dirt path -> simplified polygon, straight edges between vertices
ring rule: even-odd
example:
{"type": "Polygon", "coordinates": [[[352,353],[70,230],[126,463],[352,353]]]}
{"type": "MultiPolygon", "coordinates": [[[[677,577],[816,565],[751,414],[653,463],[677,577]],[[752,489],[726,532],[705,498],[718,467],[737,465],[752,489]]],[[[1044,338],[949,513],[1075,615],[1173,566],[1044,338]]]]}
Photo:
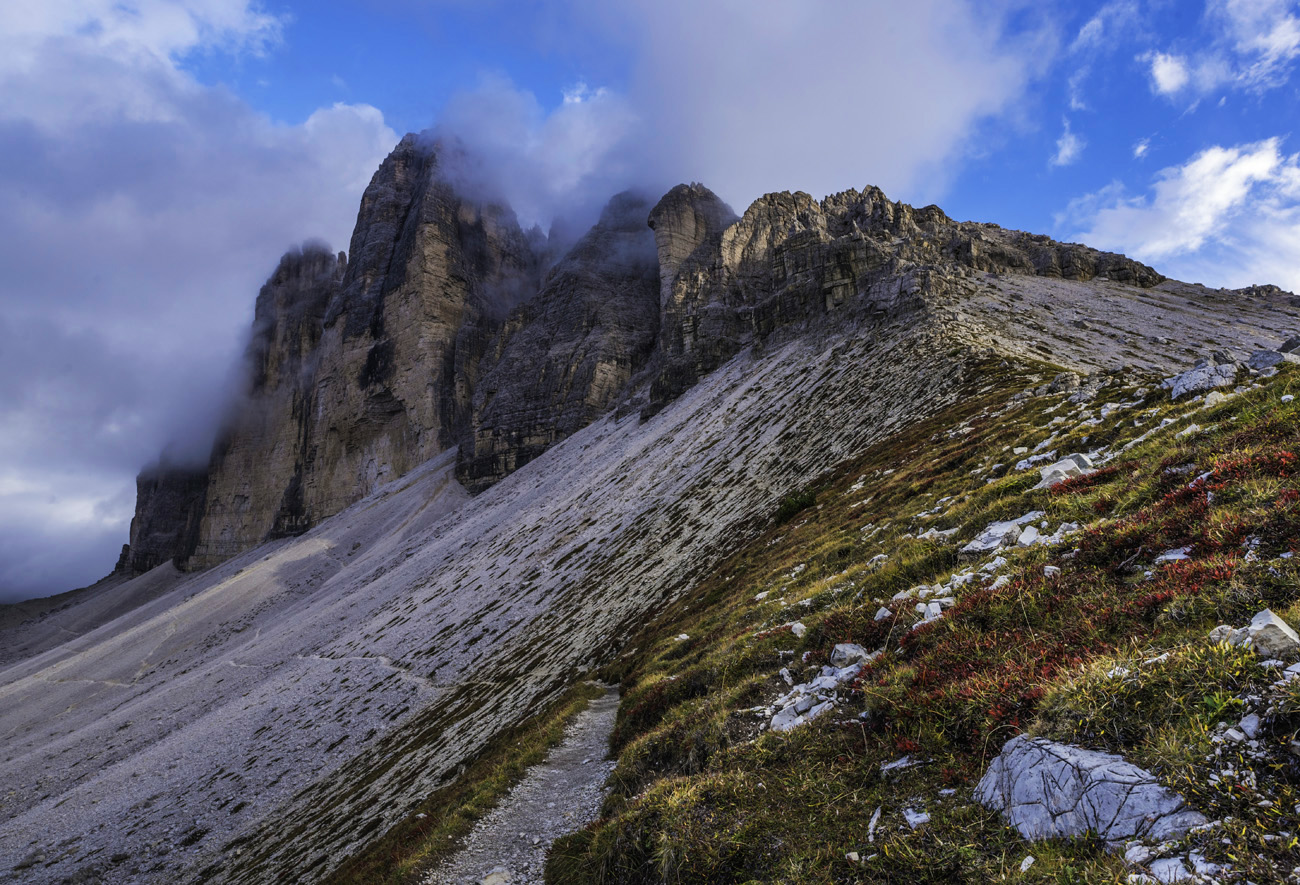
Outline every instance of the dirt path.
{"type": "Polygon", "coordinates": [[[472,882],[493,885],[542,883],[545,854],[554,839],[579,829],[596,818],[604,795],[604,782],[616,763],[606,760],[619,699],[617,689],[613,687],[574,719],[563,739],[499,804],[474,827],[461,850],[429,875],[423,885],[467,885],[472,882]]]}

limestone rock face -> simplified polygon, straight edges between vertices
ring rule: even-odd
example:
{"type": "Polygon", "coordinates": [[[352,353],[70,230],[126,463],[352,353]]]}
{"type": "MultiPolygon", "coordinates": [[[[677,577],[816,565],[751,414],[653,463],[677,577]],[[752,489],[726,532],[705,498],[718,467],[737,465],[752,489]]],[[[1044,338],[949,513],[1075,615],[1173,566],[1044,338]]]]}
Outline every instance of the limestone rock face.
{"type": "Polygon", "coordinates": [[[243,399],[235,404],[213,454],[194,543],[175,553],[182,564],[210,565],[270,537],[282,537],[299,533],[312,522],[303,494],[308,468],[313,416],[315,352],[320,340],[325,309],[338,294],[347,260],[318,247],[287,253],[258,296],[252,333],[246,353],[247,388],[243,399]]]}
{"type": "Polygon", "coordinates": [[[975,273],[1033,275],[1083,281],[1100,278],[1148,288],[1165,280],[1159,273],[1126,257],[989,225],[955,222],[935,206],[918,208],[890,200],[877,188],[845,191],[818,202],[804,192],[766,194],[749,207],[740,219],[714,232],[727,218],[715,196],[700,185],[671,190],[650,215],[659,247],[662,314],[655,377],[646,411],[650,415],[745,346],[767,342],[774,334],[803,330],[830,314],[869,315],[922,309],[927,296],[957,295],[973,290],[975,273]]]}
{"type": "Polygon", "coordinates": [[[655,241],[661,278],[661,303],[666,304],[672,293],[671,285],[679,267],[705,242],[718,238],[737,218],[732,208],[701,184],[677,185],[661,198],[648,218],[649,227],[655,231],[655,241]]]}
{"type": "MultiPolygon", "coordinates": [[[[476,205],[460,198],[438,174],[437,148],[414,136],[406,136],[380,167],[363,196],[350,250],[351,261],[314,246],[285,256],[259,296],[247,359],[247,389],[233,406],[212,453],[197,527],[185,529],[186,543],[167,549],[164,533],[141,530],[156,541],[147,551],[125,557],[133,565],[173,557],[189,569],[209,567],[268,539],[296,535],[456,443],[468,421],[480,364],[512,308],[537,290],[540,268],[536,239],[524,234],[509,208],[476,205]]],[[[152,526],[148,496],[141,496],[136,520],[152,526]]]]}
{"type": "Polygon", "coordinates": [[[613,197],[598,222],[551,271],[540,293],[515,311],[503,330],[492,365],[474,389],[472,416],[461,443],[458,479],[472,491],[481,491],[604,413],[643,366],[654,348],[659,322],[659,277],[654,238],[646,223],[649,200],[630,192],[613,197]]]}
{"type": "MultiPolygon", "coordinates": [[[[678,185],[654,204],[631,192],[614,197],[596,226],[548,270],[553,247],[539,232],[524,233],[509,208],[466,201],[440,173],[440,146],[408,135],[382,164],[363,196],[347,259],[315,247],[287,255],[263,289],[247,358],[247,388],[228,416],[203,480],[194,475],[152,478],[142,492],[134,535],[121,567],[133,571],[171,558],[187,569],[209,567],[269,539],[296,535],[441,452],[458,445],[457,478],[478,493],[608,411],[639,410],[646,419],[747,347],[759,352],[809,334],[883,323],[932,327],[941,321],[973,340],[995,341],[1005,323],[1003,300],[1045,299],[1052,311],[1062,310],[1044,292],[1075,287],[1086,298],[1103,285],[1127,298],[1164,278],[1128,258],[989,225],[955,222],[935,206],[918,208],[889,200],[878,188],[845,191],[818,201],[804,193],[773,193],[756,200],[741,217],[702,184],[678,185]]],[[[1070,344],[1072,332],[1044,352],[1070,344]]]]}
{"type": "Polygon", "coordinates": [[[362,199],[348,264],[335,279],[314,264],[303,274],[285,276],[283,265],[261,297],[250,361],[255,367],[250,401],[216,451],[199,545],[189,565],[204,568],[267,539],[297,534],[456,443],[468,421],[480,365],[508,312],[536,289],[540,266],[534,247],[507,208],[474,205],[462,199],[438,176],[436,148],[409,135],[381,165],[362,199]]]}
{"type": "Polygon", "coordinates": [[[162,460],[140,473],[137,479],[137,497],[136,512],[131,522],[129,544],[125,547],[115,571],[126,574],[142,574],[170,560],[185,560],[195,549],[206,496],[208,474],[205,468],[172,464],[162,460]]]}

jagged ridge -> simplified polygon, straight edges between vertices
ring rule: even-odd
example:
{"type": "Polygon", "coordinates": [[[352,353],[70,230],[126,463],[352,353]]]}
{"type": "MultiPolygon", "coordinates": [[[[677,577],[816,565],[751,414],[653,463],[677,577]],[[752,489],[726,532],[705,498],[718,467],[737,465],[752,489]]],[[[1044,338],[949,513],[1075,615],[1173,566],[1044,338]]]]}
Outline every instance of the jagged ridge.
{"type": "Polygon", "coordinates": [[[297,534],[443,450],[459,444],[458,478],[473,491],[482,491],[617,404],[635,406],[648,418],[747,345],[772,343],[828,320],[842,325],[864,314],[922,309],[924,301],[969,293],[976,272],[1028,274],[1083,281],[1101,278],[1150,287],[1164,279],[1148,267],[1120,256],[987,225],[955,223],[937,208],[891,202],[877,188],[842,192],[819,202],[802,193],[768,194],[739,217],[702,184],[678,186],[652,207],[632,193],[615,197],[595,226],[541,279],[550,246],[535,231],[525,235],[508,209],[465,202],[438,174],[438,146],[408,135],[380,167],[363,197],[348,261],[315,248],[287,254],[260,295],[248,358],[248,393],[232,410],[205,473],[156,466],[143,475],[131,543],[119,566],[136,574],[167,558],[188,569],[210,566],[268,539],[297,534]]]}

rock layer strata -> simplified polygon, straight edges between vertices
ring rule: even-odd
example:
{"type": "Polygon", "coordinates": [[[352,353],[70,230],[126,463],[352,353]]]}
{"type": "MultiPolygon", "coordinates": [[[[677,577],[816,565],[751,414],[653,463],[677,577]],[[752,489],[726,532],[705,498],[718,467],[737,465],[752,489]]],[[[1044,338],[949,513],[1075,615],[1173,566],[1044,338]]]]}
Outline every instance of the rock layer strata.
{"type": "Polygon", "coordinates": [[[739,217],[703,184],[679,185],[652,205],[641,195],[615,196],[595,226],[549,269],[555,246],[537,231],[523,232],[509,209],[464,200],[440,174],[439,145],[408,135],[378,169],[363,197],[348,259],[313,247],[286,255],[260,295],[247,361],[248,389],[232,408],[205,472],[156,469],[142,477],[134,531],[122,567],[135,574],[168,559],[189,570],[209,567],[267,540],[298,534],[433,456],[458,445],[457,479],[479,493],[613,408],[652,416],[736,354],[875,317],[907,315],[919,328],[942,320],[979,338],[981,301],[1013,280],[1057,280],[1061,286],[1114,286],[1126,292],[1161,285],[1165,279],[1150,268],[1118,255],[984,224],[954,222],[939,209],[889,201],[878,188],[845,191],[818,201],[803,193],[772,193],[757,200],[739,217]]]}

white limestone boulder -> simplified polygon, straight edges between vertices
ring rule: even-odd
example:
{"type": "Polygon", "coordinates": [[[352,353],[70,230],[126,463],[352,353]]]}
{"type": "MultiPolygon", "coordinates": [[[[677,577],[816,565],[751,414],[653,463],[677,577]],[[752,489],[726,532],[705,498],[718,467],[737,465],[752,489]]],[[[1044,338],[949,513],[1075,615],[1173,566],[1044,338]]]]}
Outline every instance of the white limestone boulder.
{"type": "Polygon", "coordinates": [[[1164,380],[1163,386],[1171,391],[1171,398],[1176,399],[1188,395],[1207,392],[1217,387],[1228,387],[1234,384],[1237,372],[1236,366],[1231,364],[1216,365],[1206,361],[1201,361],[1192,369],[1164,380]]]}
{"type": "Polygon", "coordinates": [[[1189,808],[1179,795],[1159,784],[1153,775],[1116,755],[1086,750],[1044,739],[1021,735],[1013,738],[993,761],[976,789],[976,798],[986,807],[996,810],[1026,839],[1070,838],[1093,832],[1112,845],[1139,838],[1160,841],[1179,838],[1190,828],[1208,823],[1203,815],[1189,808]]]}

